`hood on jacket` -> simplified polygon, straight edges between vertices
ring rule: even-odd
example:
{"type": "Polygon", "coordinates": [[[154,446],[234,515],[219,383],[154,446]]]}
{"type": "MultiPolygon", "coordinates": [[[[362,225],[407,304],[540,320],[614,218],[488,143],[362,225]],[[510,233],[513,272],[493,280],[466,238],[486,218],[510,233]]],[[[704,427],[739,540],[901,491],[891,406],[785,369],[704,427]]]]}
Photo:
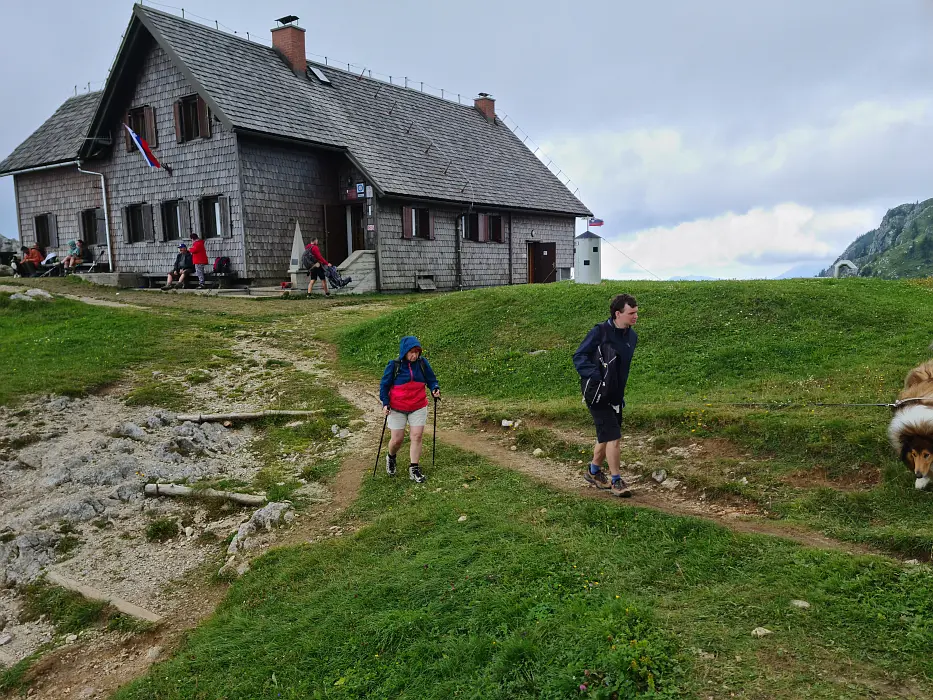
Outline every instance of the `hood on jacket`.
{"type": "Polygon", "coordinates": [[[421,344],[415,336],[406,336],[401,339],[400,344],[399,359],[404,360],[407,353],[414,348],[421,348],[421,344]]]}

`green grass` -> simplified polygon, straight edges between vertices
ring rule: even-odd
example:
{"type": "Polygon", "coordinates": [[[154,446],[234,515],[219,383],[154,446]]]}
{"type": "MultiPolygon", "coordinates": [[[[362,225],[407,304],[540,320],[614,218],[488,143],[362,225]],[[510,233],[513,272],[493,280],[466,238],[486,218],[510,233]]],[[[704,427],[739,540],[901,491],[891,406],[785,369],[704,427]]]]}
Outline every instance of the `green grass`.
{"type": "Polygon", "coordinates": [[[22,606],[19,620],[26,622],[38,620],[43,615],[53,624],[59,633],[74,633],[99,623],[106,619],[109,606],[105,602],[88,600],[79,594],[51,584],[41,578],[22,589],[22,606]]]}
{"type": "Polygon", "coordinates": [[[195,367],[201,358],[219,350],[223,343],[216,332],[194,327],[195,320],[180,316],[177,320],[162,314],[90,306],[79,302],[58,298],[51,302],[16,302],[0,294],[0,355],[8,369],[0,386],[0,404],[9,404],[26,395],[39,392],[78,396],[102,387],[121,378],[127,369],[149,363],[195,367]]]}
{"type": "Polygon", "coordinates": [[[146,539],[151,542],[158,542],[163,543],[177,536],[179,532],[179,525],[177,519],[173,517],[166,517],[156,519],[147,524],[145,532],[146,539]]]}
{"type": "Polygon", "coordinates": [[[932,691],[933,660],[918,651],[933,645],[933,577],[928,570],[904,568],[883,560],[809,550],[776,539],[738,535],[712,525],[601,501],[561,496],[464,453],[442,447],[437,470],[424,488],[399,479],[368,480],[350,518],[373,521],[355,536],[268,553],[235,585],[215,616],[192,634],[178,655],[114,696],[121,700],[133,698],[492,698],[649,697],[678,697],[705,691],[719,698],[741,690],[749,697],[871,697],[879,685],[915,687],[921,696],[932,691]],[[800,598],[813,604],[809,612],[792,609],[788,601],[800,598]],[[775,632],[758,641],[749,632],[760,625],[775,632]],[[706,661],[696,650],[716,656],[706,661]]]}

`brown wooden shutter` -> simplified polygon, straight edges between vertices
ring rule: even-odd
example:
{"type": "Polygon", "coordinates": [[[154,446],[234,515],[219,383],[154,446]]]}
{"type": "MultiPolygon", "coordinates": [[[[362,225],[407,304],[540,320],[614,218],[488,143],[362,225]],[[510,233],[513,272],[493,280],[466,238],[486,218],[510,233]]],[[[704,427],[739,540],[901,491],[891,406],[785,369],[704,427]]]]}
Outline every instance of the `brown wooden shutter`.
{"type": "Polygon", "coordinates": [[[218,199],[220,207],[221,221],[221,234],[223,238],[229,238],[233,237],[229,198],[226,196],[219,196],[218,199]]]}
{"type": "Polygon", "coordinates": [[[197,98],[198,128],[200,137],[205,138],[211,138],[211,117],[209,108],[206,102],[199,96],[197,98]]]}
{"type": "Polygon", "coordinates": [[[95,211],[96,218],[95,243],[99,244],[106,243],[106,221],[103,208],[97,208],[95,211]]]}
{"type": "Polygon", "coordinates": [[[174,118],[174,126],[176,139],[176,143],[182,143],[183,139],[182,107],[182,102],[180,100],[175,102],[173,106],[174,118]]]}
{"type": "Polygon", "coordinates": [[[145,139],[152,150],[158,147],[158,134],[154,108],[150,106],[144,106],[143,111],[146,135],[145,139]]]}
{"type": "Polygon", "coordinates": [[[162,205],[157,205],[152,207],[153,223],[153,232],[152,241],[165,241],[165,228],[163,219],[164,213],[164,209],[162,205]]]}
{"type": "Polygon", "coordinates": [[[435,222],[434,211],[430,209],[428,220],[429,218],[429,223],[428,238],[431,240],[435,240],[435,222]]]}
{"type": "Polygon", "coordinates": [[[191,222],[189,204],[188,200],[181,200],[177,201],[179,225],[179,236],[182,238],[186,238],[190,237],[191,229],[191,222]]]}
{"type": "Polygon", "coordinates": [[[155,236],[153,222],[152,206],[148,204],[141,205],[141,210],[143,229],[143,234],[142,239],[146,241],[155,241],[155,236]]]}
{"type": "Polygon", "coordinates": [[[402,230],[404,239],[411,239],[413,236],[413,228],[412,217],[413,209],[410,207],[402,207],[402,230]]]}
{"type": "Polygon", "coordinates": [[[489,242],[489,223],[487,214],[480,214],[478,217],[478,225],[479,229],[478,234],[478,242],[489,242]]]}
{"type": "Polygon", "coordinates": [[[124,126],[123,133],[125,140],[125,151],[130,152],[136,147],[130,135],[129,130],[125,127],[130,124],[130,115],[127,111],[124,116],[123,124],[124,126]]]}
{"type": "Polygon", "coordinates": [[[60,243],[59,242],[57,220],[57,214],[49,214],[47,219],[49,231],[49,247],[54,249],[59,247],[60,243]]]}
{"type": "Polygon", "coordinates": [[[201,218],[201,200],[196,200],[190,208],[191,216],[191,228],[192,232],[197,233],[203,240],[205,237],[204,232],[202,231],[200,226],[201,218]]]}

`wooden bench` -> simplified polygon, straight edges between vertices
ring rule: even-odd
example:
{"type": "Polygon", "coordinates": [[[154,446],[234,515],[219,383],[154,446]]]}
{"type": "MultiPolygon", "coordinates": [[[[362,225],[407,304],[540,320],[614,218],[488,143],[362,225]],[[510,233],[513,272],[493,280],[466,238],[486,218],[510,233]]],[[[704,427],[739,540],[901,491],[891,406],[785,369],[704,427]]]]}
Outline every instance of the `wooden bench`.
{"type": "MultiPolygon", "coordinates": [[[[231,287],[238,278],[236,274],[232,272],[222,273],[216,273],[205,271],[205,287],[210,288],[221,289],[231,287]]],[[[146,288],[163,287],[167,278],[167,273],[145,273],[141,275],[146,287],[146,288]]],[[[199,282],[196,274],[192,272],[185,279],[185,289],[196,288],[199,282]]]]}

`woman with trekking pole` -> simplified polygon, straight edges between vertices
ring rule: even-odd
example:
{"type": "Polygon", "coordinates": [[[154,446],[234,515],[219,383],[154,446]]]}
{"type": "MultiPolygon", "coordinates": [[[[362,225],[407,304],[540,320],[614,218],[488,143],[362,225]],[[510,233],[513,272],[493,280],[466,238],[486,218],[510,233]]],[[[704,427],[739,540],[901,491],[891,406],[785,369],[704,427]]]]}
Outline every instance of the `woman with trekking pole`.
{"type": "Polygon", "coordinates": [[[430,389],[435,402],[435,429],[436,425],[436,403],[440,398],[439,384],[431,366],[422,355],[422,349],[417,337],[407,336],[400,340],[399,358],[388,363],[380,385],[380,396],[386,421],[384,425],[383,436],[387,425],[390,431],[390,438],[386,460],[386,471],[389,476],[396,475],[396,457],[404,438],[406,424],[410,426],[410,455],[409,478],[416,483],[423,483],[426,479],[420,470],[419,461],[421,456],[423,433],[427,422],[428,406],[426,387],[430,389]]]}

